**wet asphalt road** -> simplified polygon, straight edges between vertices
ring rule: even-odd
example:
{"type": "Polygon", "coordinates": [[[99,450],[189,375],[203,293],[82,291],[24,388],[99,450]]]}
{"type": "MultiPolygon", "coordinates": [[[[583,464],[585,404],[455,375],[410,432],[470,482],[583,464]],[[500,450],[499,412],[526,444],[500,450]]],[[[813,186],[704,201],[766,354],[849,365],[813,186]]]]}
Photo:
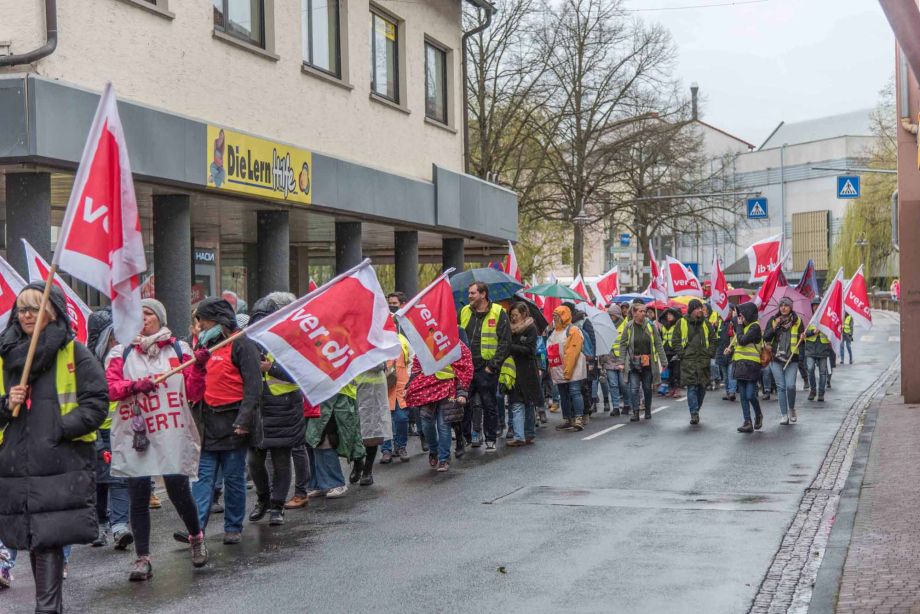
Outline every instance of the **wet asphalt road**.
{"type": "MultiPolygon", "coordinates": [[[[475,449],[444,474],[434,474],[414,439],[411,463],[376,467],[374,487],[353,487],[346,499],[312,502],[308,510],[288,512],[284,528],[247,523],[241,546],[220,544],[221,516],[211,517],[211,563],[202,570],[192,570],[186,549],[170,539],[178,519],[164,497],[164,508],[154,512],[153,581],[136,585],[126,581],[133,554],[75,546],[65,587],[65,608],[71,612],[245,613],[260,612],[465,612],[474,610],[517,612],[746,612],[808,484],[815,475],[849,405],[887,367],[898,352],[896,320],[883,313],[870,333],[857,332],[856,365],[838,367],[825,404],[809,403],[799,388],[799,425],[780,427],[777,401],[764,402],[766,420],[762,433],[739,435],[740,406],[720,400],[721,391],[708,394],[700,427],[689,427],[686,402],[656,398],[654,419],[630,424],[624,418],[596,417],[583,433],[571,434],[552,430],[560,415],[551,413],[549,427],[538,430],[538,444],[488,455],[475,449]],[[618,423],[625,426],[585,439],[618,423]]],[[[30,612],[32,607],[32,581],[26,564],[17,568],[15,587],[0,594],[0,612],[30,612]]]]}

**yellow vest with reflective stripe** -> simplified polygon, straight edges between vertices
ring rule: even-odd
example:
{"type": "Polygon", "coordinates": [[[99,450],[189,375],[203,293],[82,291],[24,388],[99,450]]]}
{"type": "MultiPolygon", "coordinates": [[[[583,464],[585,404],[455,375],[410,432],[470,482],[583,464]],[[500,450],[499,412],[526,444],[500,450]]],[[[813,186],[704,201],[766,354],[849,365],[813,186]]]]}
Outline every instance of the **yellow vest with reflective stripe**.
{"type": "MultiPolygon", "coordinates": [[[[78,407],[76,372],[74,356],[74,342],[70,341],[62,348],[57,353],[55,369],[55,383],[61,415],[65,416],[78,407]]],[[[73,439],[74,441],[95,442],[98,433],[94,432],[73,439]]],[[[2,376],[3,368],[2,360],[0,360],[0,395],[6,395],[5,383],[2,376]]]]}
{"type": "Polygon", "coordinates": [[[848,313],[844,318],[843,331],[844,334],[852,335],[853,329],[853,319],[852,315],[848,313]]]}
{"type": "Polygon", "coordinates": [[[661,330],[661,334],[662,342],[666,347],[671,346],[673,335],[674,330],[676,323],[668,328],[662,326],[661,330]]]}
{"type": "Polygon", "coordinates": [[[719,328],[720,318],[719,313],[713,310],[710,314],[708,318],[709,323],[713,326],[713,328],[717,330],[719,328]]]}
{"type": "Polygon", "coordinates": [[[514,387],[516,380],[516,366],[513,358],[509,356],[503,363],[500,371],[498,381],[500,385],[504,385],[506,389],[510,390],[514,387]]]}
{"type": "MultiPolygon", "coordinates": [[[[299,385],[274,377],[267,372],[262,375],[268,385],[270,393],[274,396],[281,396],[299,390],[299,385]]],[[[267,354],[265,359],[274,364],[275,360],[271,354],[267,354]]]]}
{"type": "MultiPolygon", "coordinates": [[[[655,342],[655,333],[653,325],[649,320],[645,321],[647,332],[650,338],[653,360],[657,365],[658,362],[657,345],[655,342]]],[[[626,343],[629,344],[633,326],[629,325],[624,331],[627,336],[626,343]]],[[[632,324],[633,320],[629,320],[628,323],[632,324]]]]}
{"type": "Polygon", "coordinates": [[[406,364],[407,368],[411,366],[410,360],[411,356],[410,346],[408,340],[402,333],[397,335],[401,345],[405,366],[406,364]]]}
{"type": "MultiPolygon", "coordinates": [[[[682,350],[686,348],[688,341],[689,326],[686,318],[682,318],[679,320],[681,329],[681,344],[682,350]]],[[[705,320],[702,323],[702,328],[704,333],[705,347],[709,349],[709,327],[707,326],[705,320]]]]}
{"type": "Polygon", "coordinates": [[[103,423],[100,427],[100,430],[110,430],[112,426],[112,420],[115,414],[118,405],[118,401],[110,401],[109,406],[108,413],[106,418],[103,423]]]}
{"type": "Polygon", "coordinates": [[[822,332],[818,331],[816,327],[810,326],[806,329],[805,336],[805,340],[811,342],[815,342],[823,344],[830,344],[829,340],[822,332]]]}
{"type": "MultiPolygon", "coordinates": [[[[496,303],[492,303],[489,311],[485,318],[483,318],[480,339],[480,354],[482,359],[489,360],[494,356],[498,348],[498,341],[497,328],[502,310],[501,306],[496,303]],[[490,322],[495,322],[491,326],[490,322]]],[[[472,310],[470,306],[466,305],[461,309],[460,318],[460,326],[465,330],[471,318],[472,310]]]]}
{"type": "Polygon", "coordinates": [[[436,379],[443,380],[448,380],[452,379],[456,377],[455,373],[451,365],[447,365],[442,369],[434,374],[436,379]]]}
{"type": "MultiPolygon", "coordinates": [[[[761,342],[745,345],[737,345],[738,336],[736,335],[732,340],[733,352],[732,359],[736,361],[741,360],[751,361],[760,364],[760,354],[762,346],[761,342]]],[[[758,322],[753,322],[744,327],[743,334],[747,334],[748,330],[758,322]]]]}
{"type": "Polygon", "coordinates": [[[617,339],[613,345],[613,355],[617,358],[619,358],[621,354],[620,351],[619,338],[623,333],[625,328],[629,321],[625,317],[617,327],[617,333],[618,331],[617,339]]]}
{"type": "Polygon", "coordinates": [[[352,383],[346,384],[339,392],[339,393],[349,397],[353,400],[356,400],[356,387],[353,381],[352,383]]]}

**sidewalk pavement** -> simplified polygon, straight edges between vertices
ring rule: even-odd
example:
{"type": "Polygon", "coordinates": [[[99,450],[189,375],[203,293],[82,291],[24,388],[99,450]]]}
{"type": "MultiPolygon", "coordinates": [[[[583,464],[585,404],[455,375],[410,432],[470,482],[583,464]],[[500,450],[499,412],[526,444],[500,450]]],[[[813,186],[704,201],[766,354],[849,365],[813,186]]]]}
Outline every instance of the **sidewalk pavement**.
{"type": "Polygon", "coordinates": [[[900,394],[900,379],[896,379],[871,412],[875,421],[865,472],[859,493],[857,510],[839,588],[835,611],[840,614],[861,613],[920,613],[920,441],[920,405],[905,405],[900,394]]]}

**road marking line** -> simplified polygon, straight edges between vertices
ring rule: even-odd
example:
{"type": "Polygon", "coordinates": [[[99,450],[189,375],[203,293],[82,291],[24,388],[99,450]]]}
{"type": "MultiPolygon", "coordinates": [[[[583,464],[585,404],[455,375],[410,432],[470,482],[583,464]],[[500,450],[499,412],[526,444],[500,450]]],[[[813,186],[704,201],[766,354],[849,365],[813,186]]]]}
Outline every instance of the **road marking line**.
{"type": "Polygon", "coordinates": [[[659,412],[670,407],[669,405],[665,405],[652,410],[652,412],[650,413],[654,414],[659,412]]]}
{"type": "Polygon", "coordinates": [[[859,340],[861,342],[870,342],[874,341],[875,337],[872,335],[862,335],[859,340]]]}
{"type": "Polygon", "coordinates": [[[620,423],[607,428],[602,430],[598,432],[583,438],[582,440],[585,441],[593,439],[612,431],[622,427],[626,426],[626,423],[620,423]]]}
{"type": "Polygon", "coordinates": [[[679,401],[686,400],[687,397],[686,396],[683,396],[679,397],[674,397],[674,399],[672,400],[679,401]]]}
{"type": "Polygon", "coordinates": [[[896,335],[894,336],[889,336],[888,341],[889,342],[900,342],[901,338],[900,335],[896,335]]]}

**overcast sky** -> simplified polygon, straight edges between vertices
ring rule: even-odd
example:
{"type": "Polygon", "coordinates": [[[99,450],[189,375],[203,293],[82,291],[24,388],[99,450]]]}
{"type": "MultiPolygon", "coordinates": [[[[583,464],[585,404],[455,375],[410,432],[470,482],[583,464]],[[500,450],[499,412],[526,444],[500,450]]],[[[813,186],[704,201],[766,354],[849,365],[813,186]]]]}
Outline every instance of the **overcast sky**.
{"type": "MultiPolygon", "coordinates": [[[[634,14],[645,20],[659,22],[670,30],[678,49],[677,75],[688,89],[691,82],[697,81],[704,101],[703,117],[705,121],[759,146],[780,121],[791,122],[876,106],[879,92],[894,71],[894,39],[889,26],[876,0],[769,0],[748,4],[738,0],[736,5],[680,10],[637,10],[634,14]]],[[[625,0],[628,9],[648,9],[725,4],[733,0],[625,0]]]]}

